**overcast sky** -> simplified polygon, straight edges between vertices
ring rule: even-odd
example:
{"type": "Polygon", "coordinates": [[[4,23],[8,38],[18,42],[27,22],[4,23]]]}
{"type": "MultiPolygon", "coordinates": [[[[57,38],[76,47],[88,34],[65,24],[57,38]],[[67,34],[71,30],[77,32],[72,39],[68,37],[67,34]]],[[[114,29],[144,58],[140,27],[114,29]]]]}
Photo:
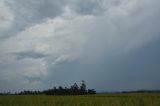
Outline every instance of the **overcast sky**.
{"type": "Polygon", "coordinates": [[[41,90],[50,88],[54,86],[69,86],[75,82],[79,83],[83,80],[85,80],[88,88],[93,88],[99,91],[117,91],[126,90],[149,89],[160,89],[160,11],[160,0],[0,0],[0,91],[8,91],[31,90],[37,89],[41,90]]]}

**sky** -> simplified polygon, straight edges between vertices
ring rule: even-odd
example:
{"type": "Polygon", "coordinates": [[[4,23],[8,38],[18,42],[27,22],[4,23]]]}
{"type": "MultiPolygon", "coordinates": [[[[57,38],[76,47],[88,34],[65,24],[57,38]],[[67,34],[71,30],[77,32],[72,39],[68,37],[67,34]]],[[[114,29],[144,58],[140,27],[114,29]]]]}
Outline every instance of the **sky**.
{"type": "Polygon", "coordinates": [[[0,0],[0,92],[10,91],[31,90],[42,90],[61,85],[64,86],[69,86],[75,82],[80,84],[81,80],[85,80],[87,87],[92,88],[99,92],[106,91],[119,91],[147,89],[148,90],[160,89],[160,43],[160,5],[160,0],[0,0]]]}

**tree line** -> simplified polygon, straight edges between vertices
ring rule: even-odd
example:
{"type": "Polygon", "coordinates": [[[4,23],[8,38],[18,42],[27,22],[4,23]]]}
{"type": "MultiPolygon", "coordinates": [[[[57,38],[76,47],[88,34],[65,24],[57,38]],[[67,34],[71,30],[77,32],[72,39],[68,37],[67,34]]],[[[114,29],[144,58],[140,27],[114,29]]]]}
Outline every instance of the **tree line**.
{"type": "Polygon", "coordinates": [[[57,87],[59,88],[53,87],[55,88],[44,91],[45,94],[50,95],[79,95],[92,94],[96,94],[96,91],[93,89],[88,89],[87,91],[86,86],[86,85],[84,81],[83,80],[80,86],[78,86],[75,82],[70,88],[64,87],[64,88],[61,86],[57,87]]]}
{"type": "MultiPolygon", "coordinates": [[[[96,94],[96,91],[93,89],[87,89],[86,86],[84,79],[79,87],[77,83],[75,83],[71,86],[69,88],[67,87],[58,86],[60,87],[54,87],[51,89],[46,90],[42,91],[28,91],[24,90],[26,91],[22,91],[14,94],[19,95],[38,95],[42,94],[49,95],[81,95],[92,94],[96,94]]],[[[7,93],[0,93],[0,95],[6,95],[10,94],[9,92],[7,93]]]]}

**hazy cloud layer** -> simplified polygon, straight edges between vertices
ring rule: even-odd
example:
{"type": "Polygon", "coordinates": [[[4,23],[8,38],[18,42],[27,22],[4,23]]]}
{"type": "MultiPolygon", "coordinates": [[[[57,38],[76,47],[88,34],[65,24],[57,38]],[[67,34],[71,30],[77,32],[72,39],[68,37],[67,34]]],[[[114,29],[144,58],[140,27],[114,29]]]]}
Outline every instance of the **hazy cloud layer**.
{"type": "Polygon", "coordinates": [[[86,0],[84,1],[78,0],[13,0],[9,1],[1,0],[0,3],[0,79],[0,90],[4,91],[6,90],[33,89],[45,89],[53,86],[54,85],[68,85],[72,82],[79,81],[85,79],[89,86],[101,91],[110,90],[118,90],[149,89],[159,89],[160,87],[158,83],[160,75],[159,69],[160,57],[159,55],[160,51],[159,45],[160,37],[160,17],[159,13],[160,9],[160,2],[156,0],[129,0],[86,0]]]}

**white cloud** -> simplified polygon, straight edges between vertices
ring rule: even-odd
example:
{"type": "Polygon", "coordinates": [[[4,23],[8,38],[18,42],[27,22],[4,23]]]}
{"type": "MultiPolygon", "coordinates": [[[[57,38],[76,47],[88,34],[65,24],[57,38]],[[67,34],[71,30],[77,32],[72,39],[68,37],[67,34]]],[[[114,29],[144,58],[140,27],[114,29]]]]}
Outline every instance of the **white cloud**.
{"type": "Polygon", "coordinates": [[[48,70],[49,64],[55,66],[59,63],[65,61],[71,61],[78,58],[80,56],[87,37],[84,32],[83,29],[83,23],[90,19],[90,17],[84,17],[86,16],[80,17],[73,17],[72,19],[68,19],[64,16],[62,17],[58,17],[54,19],[49,19],[44,22],[45,23],[37,24],[35,25],[27,28],[23,31],[19,32],[16,36],[8,39],[2,42],[1,43],[1,51],[2,51],[0,56],[1,60],[8,60],[4,62],[6,65],[3,64],[4,67],[9,66],[5,71],[1,72],[2,77],[0,78],[4,80],[7,78],[9,82],[12,78],[12,81],[17,79],[17,77],[16,76],[20,77],[18,79],[24,79],[20,81],[28,80],[28,78],[35,79],[35,78],[39,78],[43,79],[46,78],[49,72],[48,70]],[[40,58],[34,56],[38,53],[43,54],[44,54],[44,57],[41,54],[40,58]],[[18,54],[20,58],[18,60],[18,54]],[[47,56],[46,58],[45,56],[46,54],[47,56]]]}

